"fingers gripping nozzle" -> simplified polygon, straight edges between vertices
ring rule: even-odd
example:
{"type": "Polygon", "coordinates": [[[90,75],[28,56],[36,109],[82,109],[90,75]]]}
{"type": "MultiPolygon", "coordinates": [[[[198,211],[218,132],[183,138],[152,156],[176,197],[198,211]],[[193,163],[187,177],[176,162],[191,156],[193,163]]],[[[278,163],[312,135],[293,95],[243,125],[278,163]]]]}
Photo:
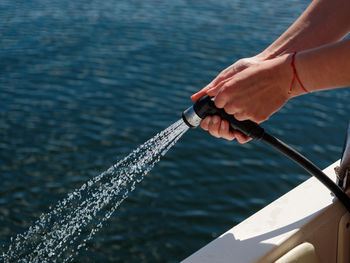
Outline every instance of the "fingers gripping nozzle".
{"type": "Polygon", "coordinates": [[[204,96],[199,100],[191,107],[187,109],[182,113],[182,117],[184,121],[190,128],[194,128],[198,126],[203,119],[208,116],[218,115],[223,119],[227,120],[230,125],[230,129],[239,131],[243,134],[256,140],[262,139],[265,133],[264,129],[256,123],[248,120],[244,121],[239,121],[232,115],[227,114],[224,109],[220,109],[216,107],[212,98],[208,96],[204,96]]]}

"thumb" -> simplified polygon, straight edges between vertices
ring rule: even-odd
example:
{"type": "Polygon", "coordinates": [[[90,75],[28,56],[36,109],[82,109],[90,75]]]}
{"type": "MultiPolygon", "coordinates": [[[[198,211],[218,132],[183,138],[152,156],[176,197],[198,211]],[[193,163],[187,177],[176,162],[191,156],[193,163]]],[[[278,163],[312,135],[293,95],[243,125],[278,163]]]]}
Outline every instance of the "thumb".
{"type": "Polygon", "coordinates": [[[211,97],[215,97],[219,92],[222,86],[223,85],[218,85],[212,88],[207,90],[206,94],[210,96],[211,97]]]}
{"type": "Polygon", "coordinates": [[[218,77],[214,79],[214,80],[201,90],[198,92],[192,95],[191,98],[194,102],[198,101],[199,99],[205,95],[208,95],[212,97],[216,96],[216,95],[219,91],[221,87],[221,78],[218,77]]]}
{"type": "Polygon", "coordinates": [[[204,88],[198,92],[192,95],[191,98],[193,102],[196,102],[201,98],[206,95],[207,95],[207,90],[210,88],[206,87],[204,88]]]}

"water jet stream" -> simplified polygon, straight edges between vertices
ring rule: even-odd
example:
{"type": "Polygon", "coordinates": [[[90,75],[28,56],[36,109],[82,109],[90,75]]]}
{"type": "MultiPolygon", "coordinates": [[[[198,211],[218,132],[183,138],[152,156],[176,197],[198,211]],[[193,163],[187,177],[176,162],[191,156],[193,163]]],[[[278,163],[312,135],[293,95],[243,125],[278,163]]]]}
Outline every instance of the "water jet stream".
{"type": "Polygon", "coordinates": [[[41,215],[39,219],[24,233],[12,238],[8,250],[0,256],[1,262],[69,262],[86,246],[86,242],[92,238],[96,232],[102,228],[104,222],[109,219],[119,206],[135,188],[136,183],[140,182],[144,177],[180,138],[188,130],[188,126],[181,120],[179,120],[140,146],[123,159],[104,172],[84,184],[78,189],[69,194],[68,197],[58,203],[50,212],[41,215]]]}

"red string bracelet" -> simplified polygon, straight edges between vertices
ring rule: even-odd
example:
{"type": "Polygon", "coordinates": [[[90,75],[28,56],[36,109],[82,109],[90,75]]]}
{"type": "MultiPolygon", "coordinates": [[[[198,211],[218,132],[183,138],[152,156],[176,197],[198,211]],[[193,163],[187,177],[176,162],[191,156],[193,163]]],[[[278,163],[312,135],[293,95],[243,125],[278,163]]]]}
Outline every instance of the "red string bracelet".
{"type": "Polygon", "coordinates": [[[298,82],[303,90],[307,93],[308,93],[308,91],[304,86],[301,81],[297,73],[295,65],[295,57],[297,53],[298,52],[294,52],[292,56],[291,66],[293,70],[293,77],[288,94],[290,94],[292,91],[295,79],[297,79],[298,82]]]}

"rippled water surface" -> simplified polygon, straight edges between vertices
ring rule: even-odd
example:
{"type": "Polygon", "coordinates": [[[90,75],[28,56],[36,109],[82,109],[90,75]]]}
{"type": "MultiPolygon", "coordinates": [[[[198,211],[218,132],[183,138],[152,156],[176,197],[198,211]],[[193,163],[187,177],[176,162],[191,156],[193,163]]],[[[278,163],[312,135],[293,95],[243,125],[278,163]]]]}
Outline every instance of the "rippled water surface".
{"type": "MultiPolygon", "coordinates": [[[[127,155],[138,146],[180,118],[181,112],[192,104],[188,96],[205,85],[223,69],[241,57],[251,56],[262,50],[290,25],[307,5],[308,1],[294,0],[289,3],[275,0],[261,1],[254,0],[190,1],[125,0],[85,1],[7,1],[0,2],[0,192],[0,246],[7,247],[11,237],[24,232],[44,213],[73,191],[127,155]]],[[[75,258],[75,262],[177,262],[309,177],[305,172],[264,144],[253,142],[246,145],[215,139],[198,129],[188,131],[136,188],[96,235],[86,244],[87,248],[75,258]]],[[[297,148],[322,168],[339,159],[350,109],[350,90],[344,89],[307,95],[290,101],[283,109],[263,125],[266,129],[297,148]]]]}

